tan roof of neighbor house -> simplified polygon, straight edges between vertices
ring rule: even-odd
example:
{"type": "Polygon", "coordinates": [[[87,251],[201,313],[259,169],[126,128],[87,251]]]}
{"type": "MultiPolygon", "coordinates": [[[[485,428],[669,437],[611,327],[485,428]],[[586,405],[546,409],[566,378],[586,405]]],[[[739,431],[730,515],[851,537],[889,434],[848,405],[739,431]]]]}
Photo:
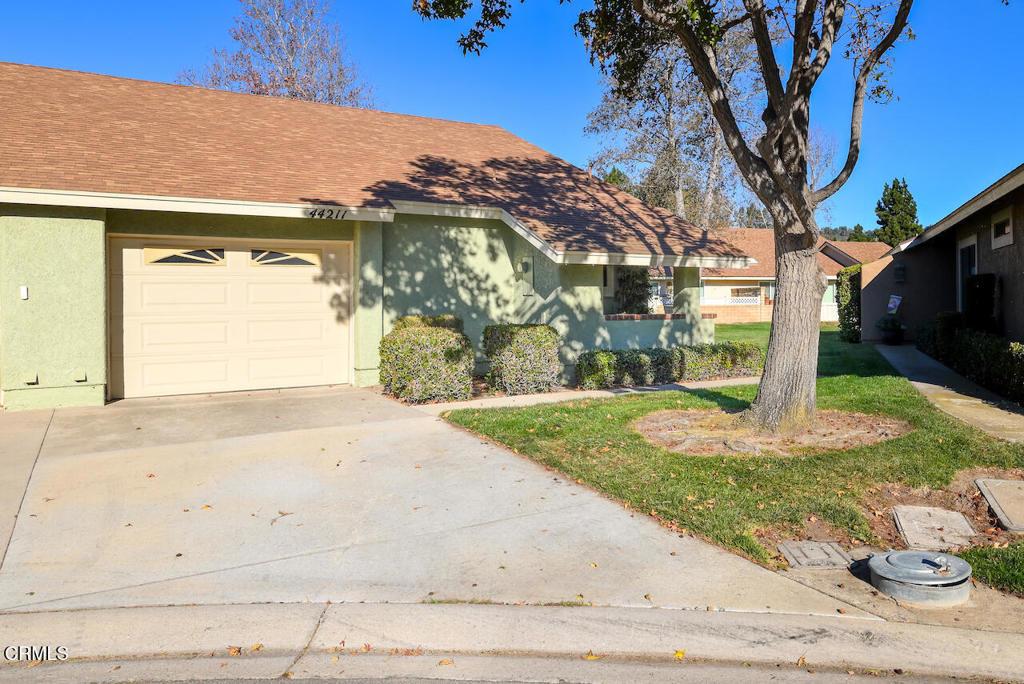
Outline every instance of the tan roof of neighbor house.
{"type": "MultiPolygon", "coordinates": [[[[768,229],[730,228],[717,231],[718,235],[732,242],[758,262],[749,268],[702,268],[702,277],[730,277],[775,278],[775,247],[773,230],[768,229]]],[[[890,247],[883,243],[868,243],[837,241],[827,241],[862,264],[875,260],[889,251],[890,247]]],[[[820,251],[817,255],[818,262],[827,276],[835,276],[844,266],[820,251]]],[[[822,239],[819,243],[819,247],[826,241],[822,239]]]]}
{"type": "Polygon", "coordinates": [[[881,242],[861,242],[828,240],[829,243],[862,264],[874,261],[886,255],[892,249],[888,244],[881,242]]]}
{"type": "Polygon", "coordinates": [[[249,95],[0,62],[0,187],[273,203],[336,204],[348,207],[389,207],[391,201],[404,200],[503,208],[558,252],[599,252],[744,258],[742,250],[591,176],[586,172],[500,128],[278,98],[249,95]]]}

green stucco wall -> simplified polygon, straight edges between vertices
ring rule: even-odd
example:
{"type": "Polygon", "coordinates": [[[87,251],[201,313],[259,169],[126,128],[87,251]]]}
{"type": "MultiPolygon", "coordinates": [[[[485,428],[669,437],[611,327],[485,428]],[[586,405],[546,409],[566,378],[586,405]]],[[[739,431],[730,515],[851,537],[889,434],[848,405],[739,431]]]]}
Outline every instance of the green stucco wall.
{"type": "Polygon", "coordinates": [[[699,280],[697,269],[677,269],[680,285],[678,307],[687,307],[693,316],[685,320],[629,321],[605,321],[601,265],[557,265],[502,223],[495,221],[399,215],[392,224],[383,224],[384,298],[384,332],[389,331],[395,319],[403,315],[453,313],[463,318],[466,333],[477,348],[479,362],[483,362],[480,348],[483,328],[492,322],[545,323],[552,325],[563,338],[562,358],[567,378],[572,378],[575,361],[580,352],[596,348],[632,348],[689,344],[713,340],[713,323],[699,320],[699,280]]]}
{"type": "Polygon", "coordinates": [[[21,207],[8,205],[0,207],[0,387],[3,405],[11,410],[81,405],[99,405],[104,402],[107,377],[106,356],[106,266],[103,210],[21,207]],[[28,286],[28,300],[20,299],[19,289],[28,286]]]}
{"type": "MultiPolygon", "coordinates": [[[[100,404],[105,400],[107,376],[106,269],[106,238],[108,234],[209,236],[263,239],[347,240],[353,243],[354,272],[353,305],[354,316],[353,383],[358,386],[377,385],[379,374],[379,341],[399,316],[417,313],[455,313],[464,319],[466,332],[476,346],[482,370],[485,362],[479,350],[484,327],[493,322],[528,322],[552,324],[563,338],[562,359],[569,380],[578,354],[592,348],[628,348],[688,344],[712,339],[714,326],[695,315],[684,320],[605,321],[601,265],[557,265],[499,221],[397,215],[394,223],[334,221],[156,212],[0,206],[0,388],[6,408],[24,408],[100,404]],[[20,285],[29,286],[29,300],[18,299],[20,285]]],[[[676,310],[697,313],[699,292],[696,269],[677,269],[676,310]]]]}

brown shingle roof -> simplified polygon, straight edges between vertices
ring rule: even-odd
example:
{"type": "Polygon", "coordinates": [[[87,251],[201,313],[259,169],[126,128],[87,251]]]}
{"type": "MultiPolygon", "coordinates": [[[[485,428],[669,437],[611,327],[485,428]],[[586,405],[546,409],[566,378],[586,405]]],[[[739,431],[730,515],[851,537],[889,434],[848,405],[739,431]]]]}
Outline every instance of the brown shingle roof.
{"type": "MultiPolygon", "coordinates": [[[[718,231],[717,235],[731,242],[759,262],[748,268],[702,268],[702,277],[734,277],[775,278],[775,251],[774,232],[770,229],[731,228],[718,231]]],[[[827,276],[835,276],[844,266],[820,251],[817,255],[818,262],[827,276]]],[[[841,242],[836,244],[845,252],[844,246],[850,244],[882,244],[880,243],[853,243],[841,242]]]]}
{"type": "Polygon", "coordinates": [[[888,244],[880,242],[866,242],[836,241],[830,240],[829,243],[862,264],[872,262],[886,255],[892,249],[888,244]]]}
{"type": "Polygon", "coordinates": [[[276,98],[255,96],[0,62],[0,186],[205,199],[386,208],[393,199],[497,207],[507,210],[557,251],[742,257],[744,252],[666,212],[652,207],[500,128],[276,98]]]}

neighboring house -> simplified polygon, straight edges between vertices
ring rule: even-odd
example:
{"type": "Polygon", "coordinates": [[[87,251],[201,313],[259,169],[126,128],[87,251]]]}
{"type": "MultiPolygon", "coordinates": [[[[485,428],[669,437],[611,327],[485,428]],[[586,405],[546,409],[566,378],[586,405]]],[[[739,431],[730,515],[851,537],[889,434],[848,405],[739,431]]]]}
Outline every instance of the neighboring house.
{"type": "Polygon", "coordinates": [[[378,383],[379,341],[404,314],[449,312],[459,315],[478,350],[483,327],[492,322],[548,322],[560,332],[566,374],[584,349],[682,344],[713,340],[713,323],[699,314],[698,268],[747,266],[752,261],[741,249],[642,202],[498,127],[0,63],[0,400],[8,409],[96,404],[115,398],[349,383],[360,386],[378,383]],[[671,314],[641,318],[604,315],[608,265],[673,266],[676,296],[671,314]]]}
{"type": "MultiPolygon", "coordinates": [[[[748,268],[701,268],[700,300],[702,313],[715,313],[717,323],[767,322],[771,320],[775,298],[775,245],[773,231],[765,229],[730,228],[717,234],[735,244],[758,262],[748,268]]],[[[831,322],[839,320],[835,295],[836,276],[842,268],[858,263],[868,263],[881,257],[890,250],[888,245],[878,242],[850,242],[822,240],[819,244],[818,261],[828,280],[828,286],[822,298],[821,321],[831,322]]]]}
{"type": "Polygon", "coordinates": [[[898,315],[912,338],[918,328],[933,321],[939,312],[963,310],[963,291],[965,280],[971,275],[984,273],[997,275],[999,296],[998,304],[1006,336],[1024,341],[1024,242],[1021,227],[1024,222],[1024,165],[1020,165],[916,237],[894,248],[892,255],[865,268],[862,277],[862,336],[866,341],[881,338],[874,323],[884,315],[891,295],[902,297],[898,315]]]}

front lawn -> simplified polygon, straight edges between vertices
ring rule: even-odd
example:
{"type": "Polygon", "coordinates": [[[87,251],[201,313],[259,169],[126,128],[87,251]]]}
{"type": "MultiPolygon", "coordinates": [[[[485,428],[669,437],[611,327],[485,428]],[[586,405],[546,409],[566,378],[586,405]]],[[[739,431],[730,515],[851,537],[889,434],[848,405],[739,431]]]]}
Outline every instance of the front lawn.
{"type": "Polygon", "coordinates": [[[1024,541],[1019,541],[1002,548],[984,547],[970,549],[960,555],[972,565],[974,576],[995,588],[1015,593],[1024,597],[1024,541]]]}
{"type": "MultiPolygon", "coordinates": [[[[638,394],[603,400],[583,400],[515,409],[455,410],[447,420],[494,440],[659,519],[769,564],[775,552],[763,545],[778,536],[799,536],[811,525],[823,525],[862,543],[876,541],[862,504],[872,488],[883,483],[938,487],[946,486],[959,470],[976,467],[1024,468],[1024,446],[1001,443],[937,411],[883,360],[871,346],[843,344],[832,326],[821,333],[819,407],[891,416],[910,422],[914,432],[873,446],[799,457],[741,456],[703,457],[684,456],[651,445],[629,427],[637,418],[657,410],[683,408],[742,408],[753,399],[757,386],[747,385],[699,391],[638,394]]],[[[717,338],[767,343],[767,324],[718,326],[717,338]]]]}

